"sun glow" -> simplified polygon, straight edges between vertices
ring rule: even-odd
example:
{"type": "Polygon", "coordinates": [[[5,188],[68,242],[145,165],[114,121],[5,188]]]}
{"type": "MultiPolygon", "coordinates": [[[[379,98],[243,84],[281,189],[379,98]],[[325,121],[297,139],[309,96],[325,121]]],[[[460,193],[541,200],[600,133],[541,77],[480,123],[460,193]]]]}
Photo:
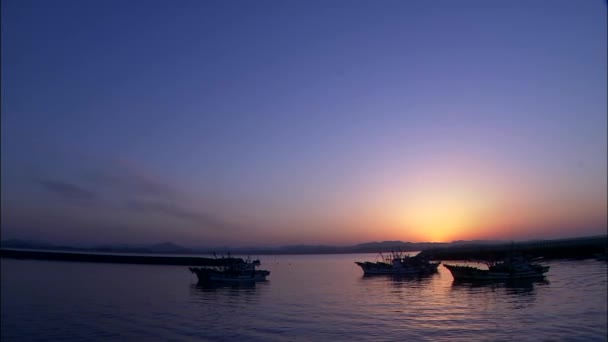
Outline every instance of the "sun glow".
{"type": "Polygon", "coordinates": [[[472,236],[480,229],[483,223],[483,217],[487,210],[488,203],[480,194],[467,190],[451,188],[447,189],[431,191],[411,197],[406,201],[402,213],[402,225],[426,241],[439,242],[446,242],[472,236]]]}

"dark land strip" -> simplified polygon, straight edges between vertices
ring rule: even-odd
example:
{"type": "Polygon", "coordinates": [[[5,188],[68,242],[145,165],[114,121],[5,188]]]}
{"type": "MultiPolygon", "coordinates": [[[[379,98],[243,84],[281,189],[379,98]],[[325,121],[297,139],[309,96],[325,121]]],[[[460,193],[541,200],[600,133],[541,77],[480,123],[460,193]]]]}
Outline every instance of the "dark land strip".
{"type": "Polygon", "coordinates": [[[574,259],[605,258],[608,250],[608,237],[606,236],[573,239],[553,240],[497,244],[475,244],[456,246],[433,248],[422,251],[421,254],[433,260],[498,260],[514,253],[524,255],[530,257],[541,257],[545,259],[574,259]]]}
{"type": "Polygon", "coordinates": [[[152,256],[130,255],[104,254],[72,253],[43,251],[32,251],[8,249],[0,249],[0,257],[5,258],[43,260],[83,262],[111,263],[130,264],[170,265],[195,266],[219,266],[231,263],[244,261],[240,258],[214,258],[196,257],[174,256],[152,256]]]}
{"type": "MultiPolygon", "coordinates": [[[[605,260],[608,249],[608,235],[570,239],[520,242],[514,243],[478,244],[474,243],[424,249],[421,255],[433,260],[497,260],[514,253],[520,254],[531,257],[541,257],[547,259],[579,259],[596,258],[605,260]]],[[[242,262],[242,258],[210,258],[194,256],[183,256],[120,254],[102,254],[82,252],[65,252],[0,248],[0,257],[5,258],[62,261],[111,263],[132,264],[167,265],[196,266],[219,266],[233,262],[242,262]]],[[[389,248],[386,246],[378,247],[375,253],[399,250],[403,250],[399,245],[389,248]]],[[[259,249],[254,255],[268,254],[259,249]]],[[[323,250],[320,254],[333,254],[323,250]]],[[[267,253],[269,254],[295,254],[293,253],[278,253],[267,253]]],[[[302,254],[314,254],[309,251],[302,254]]]]}

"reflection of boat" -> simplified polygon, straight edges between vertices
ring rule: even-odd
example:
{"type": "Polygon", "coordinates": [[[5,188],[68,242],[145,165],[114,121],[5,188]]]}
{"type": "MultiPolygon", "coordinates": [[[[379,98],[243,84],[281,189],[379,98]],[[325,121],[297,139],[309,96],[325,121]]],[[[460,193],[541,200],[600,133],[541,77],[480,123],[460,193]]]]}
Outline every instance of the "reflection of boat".
{"type": "Polygon", "coordinates": [[[454,280],[452,284],[452,290],[466,290],[470,293],[476,293],[488,291],[492,292],[499,289],[503,290],[506,295],[525,295],[527,296],[535,294],[535,288],[538,286],[544,286],[549,284],[549,281],[545,277],[540,278],[523,278],[519,279],[495,280],[476,281],[454,280]]]}
{"type": "Polygon", "coordinates": [[[251,292],[259,289],[259,283],[253,282],[208,282],[191,284],[191,289],[196,292],[203,293],[213,293],[217,292],[232,293],[251,292]]]}
{"type": "Polygon", "coordinates": [[[595,259],[599,261],[607,261],[608,259],[608,247],[606,247],[604,251],[602,253],[598,253],[594,254],[595,259]]]}
{"type": "Polygon", "coordinates": [[[388,256],[380,255],[383,261],[375,262],[354,262],[361,267],[365,275],[376,275],[380,274],[399,275],[422,275],[431,274],[436,272],[440,262],[432,262],[426,258],[418,255],[416,256],[409,256],[405,255],[400,252],[393,252],[388,256]]]}
{"type": "Polygon", "coordinates": [[[549,266],[545,266],[533,263],[519,256],[513,256],[497,262],[485,262],[488,267],[487,270],[469,266],[444,265],[451,273],[455,281],[474,281],[497,280],[506,280],[527,279],[542,278],[549,269],[549,266]]]}
{"type": "Polygon", "coordinates": [[[266,270],[256,270],[256,267],[260,265],[260,260],[244,260],[240,258],[221,258],[222,262],[215,266],[210,266],[195,268],[188,268],[191,272],[196,274],[199,283],[222,282],[239,283],[265,281],[270,272],[266,270]]]}

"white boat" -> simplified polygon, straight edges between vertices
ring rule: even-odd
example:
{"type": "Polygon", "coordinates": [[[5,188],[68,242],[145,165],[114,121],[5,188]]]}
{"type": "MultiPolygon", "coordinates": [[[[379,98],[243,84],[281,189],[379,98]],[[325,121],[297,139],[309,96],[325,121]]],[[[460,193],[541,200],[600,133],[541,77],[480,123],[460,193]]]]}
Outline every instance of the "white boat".
{"type": "Polygon", "coordinates": [[[270,272],[266,270],[259,270],[255,269],[260,265],[260,260],[245,260],[238,258],[229,258],[228,261],[219,266],[211,266],[195,268],[191,267],[189,269],[192,273],[196,274],[199,283],[222,282],[236,283],[253,282],[265,281],[270,272]]]}

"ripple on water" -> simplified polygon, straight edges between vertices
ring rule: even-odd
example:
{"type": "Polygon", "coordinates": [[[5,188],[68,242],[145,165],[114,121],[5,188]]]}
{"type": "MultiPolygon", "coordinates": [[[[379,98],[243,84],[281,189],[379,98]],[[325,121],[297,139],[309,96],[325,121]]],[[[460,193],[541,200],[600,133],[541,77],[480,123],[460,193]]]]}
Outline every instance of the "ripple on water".
{"type": "Polygon", "coordinates": [[[109,339],[128,340],[238,340],[261,341],[326,340],[394,341],[399,340],[444,341],[490,340],[495,341],[578,340],[605,341],[607,332],[606,264],[589,260],[548,262],[551,268],[545,281],[528,283],[460,284],[454,282],[449,272],[441,268],[438,274],[423,278],[399,277],[364,277],[353,261],[366,259],[368,255],[269,256],[268,269],[272,272],[268,282],[247,286],[199,287],[184,267],[90,264],[10,260],[2,259],[1,324],[3,340],[83,340],[104,341],[109,339]],[[41,279],[45,279],[45,287],[40,286],[41,279]]]}

